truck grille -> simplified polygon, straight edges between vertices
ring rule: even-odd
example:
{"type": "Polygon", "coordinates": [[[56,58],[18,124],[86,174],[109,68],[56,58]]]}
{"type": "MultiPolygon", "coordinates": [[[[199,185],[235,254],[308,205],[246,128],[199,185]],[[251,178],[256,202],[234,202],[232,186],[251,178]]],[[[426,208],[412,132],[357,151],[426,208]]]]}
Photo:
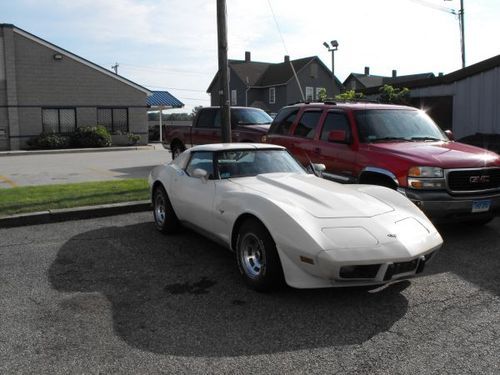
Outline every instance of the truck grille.
{"type": "Polygon", "coordinates": [[[500,168],[486,168],[482,169],[452,170],[447,173],[447,181],[450,192],[473,192],[497,190],[500,189],[500,168]]]}

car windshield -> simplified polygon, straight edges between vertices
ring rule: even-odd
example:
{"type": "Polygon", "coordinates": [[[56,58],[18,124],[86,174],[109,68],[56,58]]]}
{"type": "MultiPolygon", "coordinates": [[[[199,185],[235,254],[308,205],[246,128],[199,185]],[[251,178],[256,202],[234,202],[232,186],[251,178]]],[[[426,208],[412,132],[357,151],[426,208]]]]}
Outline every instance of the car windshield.
{"type": "Polygon", "coordinates": [[[233,125],[258,125],[269,124],[272,122],[272,118],[265,112],[259,109],[253,108],[240,108],[236,109],[232,109],[231,116],[232,117],[231,121],[233,125]]]}
{"type": "Polygon", "coordinates": [[[217,165],[220,178],[223,179],[238,177],[242,177],[255,176],[259,174],[270,173],[277,173],[281,172],[307,174],[302,167],[286,150],[280,149],[253,149],[251,150],[235,150],[219,152],[217,156],[217,165]]]}
{"type": "Polygon", "coordinates": [[[409,110],[401,110],[369,110],[357,111],[355,115],[358,126],[359,137],[362,143],[366,143],[390,141],[402,142],[431,141],[446,141],[448,139],[444,133],[423,111],[409,110]]]}

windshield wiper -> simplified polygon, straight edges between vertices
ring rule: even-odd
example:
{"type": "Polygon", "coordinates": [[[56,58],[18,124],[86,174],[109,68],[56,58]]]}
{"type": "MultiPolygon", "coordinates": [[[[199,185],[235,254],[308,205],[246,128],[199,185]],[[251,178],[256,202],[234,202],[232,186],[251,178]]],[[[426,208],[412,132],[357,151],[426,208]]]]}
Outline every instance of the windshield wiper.
{"type": "Polygon", "coordinates": [[[406,138],[402,137],[380,137],[382,138],[369,139],[370,142],[387,141],[398,141],[409,142],[410,140],[406,138]]]}
{"type": "Polygon", "coordinates": [[[411,137],[411,140],[418,141],[420,140],[425,141],[439,141],[443,140],[435,137],[427,136],[418,136],[416,137],[411,137]]]}

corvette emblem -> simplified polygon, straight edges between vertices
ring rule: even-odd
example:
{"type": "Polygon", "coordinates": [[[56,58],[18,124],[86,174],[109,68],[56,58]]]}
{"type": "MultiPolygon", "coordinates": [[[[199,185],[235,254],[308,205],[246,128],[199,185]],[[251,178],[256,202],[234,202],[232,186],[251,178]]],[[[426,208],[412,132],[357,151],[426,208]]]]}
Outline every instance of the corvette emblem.
{"type": "Polygon", "coordinates": [[[397,238],[397,235],[395,234],[387,234],[388,237],[393,238],[397,238]]]}

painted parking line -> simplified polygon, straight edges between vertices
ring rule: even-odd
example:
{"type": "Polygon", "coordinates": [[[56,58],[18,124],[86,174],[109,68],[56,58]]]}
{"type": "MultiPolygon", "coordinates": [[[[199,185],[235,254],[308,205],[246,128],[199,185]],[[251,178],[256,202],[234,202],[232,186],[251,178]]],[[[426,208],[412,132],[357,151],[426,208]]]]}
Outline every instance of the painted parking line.
{"type": "Polygon", "coordinates": [[[12,180],[5,176],[0,175],[0,183],[3,183],[9,185],[9,187],[17,187],[17,184],[12,180]]]}

